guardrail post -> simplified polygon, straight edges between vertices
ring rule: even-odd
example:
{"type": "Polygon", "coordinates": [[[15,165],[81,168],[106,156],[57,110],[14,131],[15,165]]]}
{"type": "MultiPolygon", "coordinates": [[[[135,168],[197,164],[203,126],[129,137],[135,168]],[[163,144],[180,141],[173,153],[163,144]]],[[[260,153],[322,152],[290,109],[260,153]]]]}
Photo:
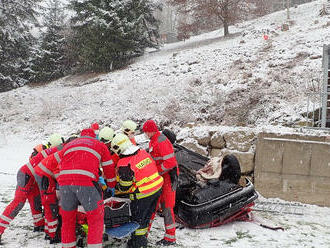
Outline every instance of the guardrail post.
{"type": "Polygon", "coordinates": [[[330,45],[324,45],[323,48],[323,74],[323,78],[322,97],[322,118],[321,127],[324,128],[326,127],[328,116],[328,109],[330,106],[328,108],[328,94],[330,85],[330,65],[329,61],[330,51],[330,45]]]}

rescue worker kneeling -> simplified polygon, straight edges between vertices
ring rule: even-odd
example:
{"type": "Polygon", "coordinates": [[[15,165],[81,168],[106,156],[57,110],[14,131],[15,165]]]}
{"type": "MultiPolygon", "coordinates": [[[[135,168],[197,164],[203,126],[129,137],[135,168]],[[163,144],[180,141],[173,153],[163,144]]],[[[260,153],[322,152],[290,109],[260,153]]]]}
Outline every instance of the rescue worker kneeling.
{"type": "Polygon", "coordinates": [[[124,134],[118,133],[112,141],[111,148],[120,158],[117,164],[117,186],[119,191],[128,193],[132,201],[131,204],[132,220],[137,222],[140,226],[131,236],[131,238],[128,242],[128,248],[143,248],[147,247],[147,237],[148,227],[151,215],[156,209],[157,202],[160,196],[163,183],[163,178],[158,173],[155,161],[151,157],[146,151],[132,144],[128,137],[124,134]]]}

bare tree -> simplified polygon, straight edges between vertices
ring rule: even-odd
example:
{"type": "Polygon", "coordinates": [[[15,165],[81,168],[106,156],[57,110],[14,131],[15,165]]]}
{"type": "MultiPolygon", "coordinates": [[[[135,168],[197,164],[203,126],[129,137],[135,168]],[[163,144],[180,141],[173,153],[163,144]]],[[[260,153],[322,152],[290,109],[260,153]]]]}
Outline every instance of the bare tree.
{"type": "Polygon", "coordinates": [[[320,16],[329,15],[330,13],[330,0],[328,0],[327,3],[323,3],[322,7],[319,12],[320,16]]]}
{"type": "Polygon", "coordinates": [[[251,13],[256,17],[264,16],[265,15],[271,13],[272,9],[273,0],[248,0],[248,3],[251,7],[251,13]]]}
{"type": "Polygon", "coordinates": [[[224,34],[225,36],[229,35],[229,26],[237,21],[243,17],[242,12],[248,9],[248,0],[168,0],[169,3],[178,8],[178,12],[184,16],[188,16],[190,18],[186,18],[185,23],[189,26],[193,28],[197,28],[210,27],[213,25],[222,26],[224,27],[224,34]]]}

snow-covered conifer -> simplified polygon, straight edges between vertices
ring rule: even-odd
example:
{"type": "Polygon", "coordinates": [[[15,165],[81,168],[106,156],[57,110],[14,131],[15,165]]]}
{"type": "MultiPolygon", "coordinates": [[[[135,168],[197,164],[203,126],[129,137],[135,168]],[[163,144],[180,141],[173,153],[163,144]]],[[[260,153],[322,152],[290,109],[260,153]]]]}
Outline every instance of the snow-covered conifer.
{"type": "Polygon", "coordinates": [[[60,77],[64,75],[68,69],[66,62],[66,41],[64,36],[65,22],[65,16],[62,4],[59,0],[50,0],[44,20],[44,26],[46,29],[44,33],[42,33],[41,39],[41,43],[39,52],[33,61],[35,62],[33,67],[35,74],[33,81],[41,82],[44,81],[49,81],[60,77]]]}
{"type": "Polygon", "coordinates": [[[96,71],[109,71],[127,64],[131,58],[142,55],[146,47],[152,47],[157,46],[158,34],[158,23],[153,14],[154,9],[158,6],[148,0],[129,0],[125,1],[113,0],[87,0],[83,1],[73,0],[71,6],[75,13],[72,18],[74,34],[74,42],[78,58],[78,62],[81,70],[96,71]]]}
{"type": "Polygon", "coordinates": [[[31,76],[31,57],[34,50],[33,47],[35,39],[31,33],[31,30],[38,24],[36,18],[37,14],[36,9],[37,9],[39,0],[13,0],[11,1],[0,1],[0,81],[0,92],[24,85],[28,82],[31,76]]]}

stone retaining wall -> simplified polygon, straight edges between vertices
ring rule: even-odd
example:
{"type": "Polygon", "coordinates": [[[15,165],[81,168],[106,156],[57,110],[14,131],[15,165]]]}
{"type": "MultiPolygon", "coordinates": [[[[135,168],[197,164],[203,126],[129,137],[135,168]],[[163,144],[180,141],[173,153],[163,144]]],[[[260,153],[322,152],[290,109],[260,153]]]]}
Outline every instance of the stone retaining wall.
{"type": "Polygon", "coordinates": [[[253,179],[256,188],[264,197],[277,197],[282,199],[326,206],[330,206],[330,143],[327,135],[285,134],[259,133],[253,129],[247,128],[223,128],[216,127],[208,129],[204,127],[193,127],[184,131],[184,135],[178,135],[178,142],[183,145],[205,156],[214,157],[224,155],[229,153],[235,155],[238,159],[241,166],[242,174],[253,179]]]}
{"type": "Polygon", "coordinates": [[[191,128],[185,135],[183,138],[178,137],[180,144],[196,152],[206,156],[213,157],[222,156],[226,154],[234,154],[238,159],[241,165],[241,170],[244,175],[249,175],[253,174],[254,167],[254,163],[256,138],[257,137],[253,130],[248,128],[216,129],[216,128],[208,130],[207,132],[205,128],[191,128]]]}

